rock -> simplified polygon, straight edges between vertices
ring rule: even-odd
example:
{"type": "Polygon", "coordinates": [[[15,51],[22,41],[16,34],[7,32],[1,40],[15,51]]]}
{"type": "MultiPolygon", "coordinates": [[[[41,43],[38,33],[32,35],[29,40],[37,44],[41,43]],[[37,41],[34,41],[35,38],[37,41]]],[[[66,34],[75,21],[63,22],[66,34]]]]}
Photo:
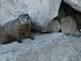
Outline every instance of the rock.
{"type": "Polygon", "coordinates": [[[80,48],[81,50],[80,45],[81,47],[81,43],[80,41],[78,46],[75,44],[78,44],[78,41],[76,41],[77,43],[74,42],[74,45],[72,41],[74,40],[70,39],[62,33],[52,33],[50,34],[45,34],[41,35],[43,34],[39,35],[33,35],[35,36],[35,40],[31,41],[32,40],[28,39],[23,40],[23,43],[19,44],[15,42],[10,44],[2,45],[0,45],[0,61],[80,61],[81,59],[80,50],[81,52],[80,48]]]}
{"type": "Polygon", "coordinates": [[[2,25],[9,21],[10,21],[16,18],[21,14],[28,13],[30,16],[33,22],[35,22],[36,26],[41,26],[39,27],[44,29],[43,30],[45,29],[47,25],[50,21],[52,19],[58,15],[59,5],[60,7],[61,0],[32,0],[34,1],[30,0],[11,0],[13,1],[9,0],[0,0],[0,24],[2,24],[2,25]]]}
{"type": "MultiPolygon", "coordinates": [[[[80,31],[81,27],[81,12],[79,12],[74,9],[69,5],[64,2],[62,2],[62,3],[59,10],[58,17],[60,19],[67,16],[71,16],[73,19],[73,21],[74,19],[77,25],[77,30],[80,31]],[[69,9],[69,10],[68,11],[68,9],[69,9]]],[[[78,34],[77,32],[76,34],[78,34]]]]}
{"type": "Polygon", "coordinates": [[[60,24],[58,20],[59,19],[53,19],[55,20],[51,20],[48,25],[47,28],[47,32],[56,32],[60,31],[60,27],[61,29],[60,24]]]}
{"type": "Polygon", "coordinates": [[[80,12],[81,12],[81,0],[65,0],[63,1],[67,3],[76,10],[80,12]]]}
{"type": "Polygon", "coordinates": [[[65,17],[60,20],[61,24],[61,31],[64,33],[68,33],[72,34],[76,32],[77,30],[77,25],[74,19],[70,16],[67,16],[65,17]]]}

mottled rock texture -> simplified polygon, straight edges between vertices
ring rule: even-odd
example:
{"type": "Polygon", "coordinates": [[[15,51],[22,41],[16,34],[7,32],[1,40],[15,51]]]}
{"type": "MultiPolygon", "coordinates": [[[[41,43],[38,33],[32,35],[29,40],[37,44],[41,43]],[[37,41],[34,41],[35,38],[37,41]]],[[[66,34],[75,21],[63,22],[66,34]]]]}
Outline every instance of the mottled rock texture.
{"type": "Polygon", "coordinates": [[[76,10],[80,11],[81,13],[81,0],[63,0],[76,10]]]}
{"type": "Polygon", "coordinates": [[[67,16],[65,17],[60,20],[61,24],[61,30],[63,33],[67,33],[74,34],[77,30],[77,25],[74,19],[72,18],[70,17],[72,16],[67,16]]]}
{"type": "Polygon", "coordinates": [[[40,34],[35,34],[34,37],[35,35],[35,40],[31,41],[33,40],[28,39],[24,39],[23,41],[24,42],[20,44],[16,42],[9,44],[4,45],[0,45],[0,61],[81,61],[81,38],[72,37],[71,35],[70,37],[63,35],[65,34],[59,33],[53,33],[49,34],[42,34],[44,35],[40,34]]]}

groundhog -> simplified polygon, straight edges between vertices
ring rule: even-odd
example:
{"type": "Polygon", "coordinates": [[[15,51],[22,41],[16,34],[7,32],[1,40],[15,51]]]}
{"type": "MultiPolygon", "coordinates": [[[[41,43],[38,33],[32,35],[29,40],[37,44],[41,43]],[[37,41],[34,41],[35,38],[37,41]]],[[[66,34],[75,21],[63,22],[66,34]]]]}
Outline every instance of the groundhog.
{"type": "Polygon", "coordinates": [[[11,21],[0,27],[0,43],[4,44],[12,42],[17,40],[17,41],[21,43],[22,42],[21,39],[25,38],[29,38],[33,39],[32,32],[31,33],[32,22],[30,16],[27,14],[21,14],[18,18],[12,21],[11,21]]]}

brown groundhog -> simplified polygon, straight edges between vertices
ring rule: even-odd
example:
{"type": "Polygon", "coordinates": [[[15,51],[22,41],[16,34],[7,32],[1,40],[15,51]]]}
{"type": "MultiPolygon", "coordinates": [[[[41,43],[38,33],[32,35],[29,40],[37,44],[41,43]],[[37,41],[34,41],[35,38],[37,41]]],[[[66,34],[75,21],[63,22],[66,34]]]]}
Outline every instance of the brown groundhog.
{"type": "Polygon", "coordinates": [[[7,23],[1,27],[0,28],[0,43],[4,44],[12,42],[16,40],[19,42],[23,42],[20,40],[23,38],[27,38],[25,37],[29,38],[28,37],[32,39],[33,39],[32,35],[30,34],[32,34],[31,30],[32,22],[30,16],[27,14],[22,14],[15,20],[11,21],[7,23]]]}

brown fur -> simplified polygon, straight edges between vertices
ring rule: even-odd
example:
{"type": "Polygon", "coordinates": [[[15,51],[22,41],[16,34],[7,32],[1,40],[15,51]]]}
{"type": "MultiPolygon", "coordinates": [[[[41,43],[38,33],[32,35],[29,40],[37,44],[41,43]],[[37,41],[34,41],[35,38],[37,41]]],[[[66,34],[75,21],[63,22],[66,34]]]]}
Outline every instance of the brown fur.
{"type": "Polygon", "coordinates": [[[31,35],[32,34],[31,29],[32,24],[31,19],[28,14],[21,14],[16,20],[12,21],[11,21],[7,23],[3,26],[1,27],[0,32],[0,43],[9,43],[14,41],[17,40],[18,40],[20,43],[22,38],[31,37],[29,38],[33,39],[31,35]]]}

